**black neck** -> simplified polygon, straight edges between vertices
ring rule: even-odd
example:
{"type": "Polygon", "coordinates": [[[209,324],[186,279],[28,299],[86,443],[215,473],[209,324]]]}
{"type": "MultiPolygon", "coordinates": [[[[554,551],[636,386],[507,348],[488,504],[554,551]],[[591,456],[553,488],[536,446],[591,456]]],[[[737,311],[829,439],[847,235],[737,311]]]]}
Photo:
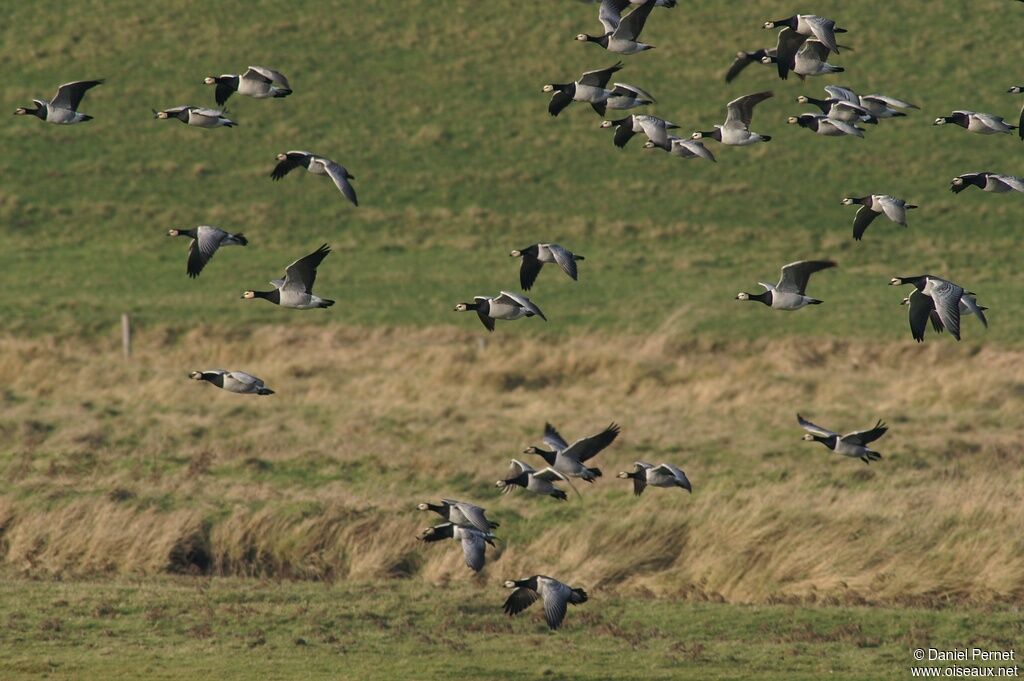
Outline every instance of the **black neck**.
{"type": "Polygon", "coordinates": [[[556,452],[552,451],[545,450],[535,447],[531,452],[542,457],[548,465],[554,465],[556,457],[556,452]]]}
{"type": "Polygon", "coordinates": [[[223,375],[218,373],[212,372],[203,372],[201,375],[201,379],[209,382],[219,387],[223,387],[223,375]]]}
{"type": "Polygon", "coordinates": [[[826,446],[831,449],[835,448],[836,440],[836,436],[834,435],[826,437],[821,436],[812,434],[813,439],[818,442],[826,446]]]}
{"type": "Polygon", "coordinates": [[[769,306],[772,304],[772,298],[771,291],[765,291],[759,294],[748,294],[749,300],[753,301],[757,301],[769,306]]]}
{"type": "Polygon", "coordinates": [[[254,291],[253,293],[255,298],[261,298],[265,299],[274,303],[280,303],[280,289],[275,289],[272,291],[268,291],[264,292],[260,291],[254,291]]]}

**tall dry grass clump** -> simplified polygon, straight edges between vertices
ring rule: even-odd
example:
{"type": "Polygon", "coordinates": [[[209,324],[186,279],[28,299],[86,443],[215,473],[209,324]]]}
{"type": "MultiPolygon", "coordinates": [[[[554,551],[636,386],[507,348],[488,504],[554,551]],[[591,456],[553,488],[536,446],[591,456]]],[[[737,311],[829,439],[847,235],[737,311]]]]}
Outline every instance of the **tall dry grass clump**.
{"type": "Polygon", "coordinates": [[[691,598],[748,602],[874,602],[1019,601],[1024,595],[1024,501],[1021,444],[1024,351],[935,342],[922,345],[835,341],[704,342],[670,332],[643,338],[588,333],[561,340],[496,333],[481,344],[477,330],[312,328],[276,325],[246,334],[203,328],[180,334],[163,328],[141,332],[131,361],[121,360],[116,348],[54,337],[0,339],[3,454],[0,460],[0,561],[25,573],[67,575],[177,572],[330,580],[354,578],[472,579],[456,545],[418,545],[415,534],[438,518],[415,510],[416,502],[444,496],[476,501],[503,525],[481,580],[539,571],[567,575],[596,589],[639,589],[691,598]],[[518,493],[502,497],[493,485],[524,447],[536,442],[546,420],[570,438],[596,431],[614,419],[624,426],[620,440],[595,460],[605,476],[565,503],[518,493]],[[870,468],[800,440],[796,411],[824,425],[853,431],[885,418],[892,430],[876,445],[885,458],[870,468]],[[639,500],[615,474],[638,460],[679,463],[694,482],[694,494],[650,488],[639,500]],[[264,378],[278,394],[263,398],[230,394],[187,380],[190,369],[241,368],[264,378]]]}

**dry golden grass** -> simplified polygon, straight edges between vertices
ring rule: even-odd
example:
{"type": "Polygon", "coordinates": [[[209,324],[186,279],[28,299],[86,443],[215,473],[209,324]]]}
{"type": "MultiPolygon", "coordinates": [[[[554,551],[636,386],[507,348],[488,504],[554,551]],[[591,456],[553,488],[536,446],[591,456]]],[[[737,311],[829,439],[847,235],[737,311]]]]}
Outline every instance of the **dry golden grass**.
{"type": "Polygon", "coordinates": [[[651,338],[590,334],[557,341],[473,330],[263,327],[251,336],[202,327],[184,334],[161,328],[138,333],[134,358],[124,362],[115,345],[53,337],[0,339],[3,453],[0,463],[0,561],[27,574],[147,574],[172,571],[319,579],[398,577],[435,582],[472,579],[455,544],[419,546],[416,533],[437,518],[415,511],[416,502],[448,495],[478,502],[503,526],[481,581],[537,571],[566,576],[590,588],[636,590],[731,602],[916,602],[1020,600],[1024,595],[1024,491],[1020,441],[1024,351],[956,345],[944,337],[922,346],[819,339],[728,344],[697,341],[669,325],[651,338]],[[566,504],[518,493],[502,497],[493,486],[513,457],[536,440],[546,419],[572,439],[616,420],[624,427],[620,439],[596,460],[605,476],[566,504]],[[794,412],[843,431],[866,427],[883,417],[892,429],[877,445],[885,459],[869,467],[800,440],[794,412]],[[639,500],[616,474],[638,459],[679,463],[693,480],[694,494],[650,488],[639,500]],[[278,394],[264,398],[229,394],[186,379],[189,369],[240,368],[262,377],[278,394]]]}

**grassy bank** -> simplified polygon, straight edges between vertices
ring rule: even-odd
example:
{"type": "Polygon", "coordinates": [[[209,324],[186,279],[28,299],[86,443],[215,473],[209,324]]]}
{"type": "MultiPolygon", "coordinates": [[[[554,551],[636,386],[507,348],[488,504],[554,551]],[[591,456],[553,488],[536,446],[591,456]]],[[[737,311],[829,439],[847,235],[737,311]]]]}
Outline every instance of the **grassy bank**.
{"type": "Polygon", "coordinates": [[[446,496],[478,501],[503,525],[486,576],[544,569],[596,584],[744,603],[787,601],[926,604],[1017,601],[1023,592],[1019,442],[1020,352],[937,344],[921,348],[832,340],[811,349],[796,341],[705,343],[672,333],[643,338],[590,335],[548,342],[497,336],[482,347],[477,334],[448,330],[361,330],[261,327],[250,336],[204,328],[185,335],[157,332],[140,335],[132,361],[121,360],[113,344],[4,339],[0,369],[4,395],[0,559],[16,570],[39,575],[197,573],[321,579],[403,577],[437,583],[470,578],[455,546],[419,546],[414,535],[432,520],[415,510],[416,502],[446,496]],[[596,461],[606,475],[566,503],[519,494],[502,497],[493,485],[523,448],[537,441],[546,419],[573,438],[618,420],[624,435],[596,461]],[[801,440],[795,412],[842,431],[864,428],[883,416],[892,429],[877,445],[885,458],[871,468],[801,440]],[[680,464],[695,483],[693,496],[653,488],[638,500],[615,474],[639,459],[680,464]],[[247,369],[278,392],[269,398],[232,395],[186,379],[189,370],[217,366],[247,369]]]}

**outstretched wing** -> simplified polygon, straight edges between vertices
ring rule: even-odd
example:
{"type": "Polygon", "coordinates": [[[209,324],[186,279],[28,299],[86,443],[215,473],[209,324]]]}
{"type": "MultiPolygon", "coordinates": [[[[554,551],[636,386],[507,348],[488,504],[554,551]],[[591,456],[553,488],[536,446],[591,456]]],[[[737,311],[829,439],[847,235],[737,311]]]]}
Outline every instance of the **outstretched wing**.
{"type": "Polygon", "coordinates": [[[104,82],[101,78],[100,80],[82,81],[71,82],[59,86],[57,91],[51,102],[52,107],[72,110],[76,110],[85,94],[90,89],[104,82]]]}
{"type": "Polygon", "coordinates": [[[764,49],[753,52],[740,51],[729,68],[725,76],[725,82],[731,83],[749,64],[760,61],[766,54],[764,49]]]}
{"type": "Polygon", "coordinates": [[[196,278],[220,246],[222,240],[226,233],[216,228],[199,228],[197,232],[197,237],[190,242],[187,267],[188,277],[196,278]]]}
{"type": "Polygon", "coordinates": [[[868,227],[879,214],[866,205],[861,205],[855,216],[853,231],[853,238],[858,241],[862,239],[863,235],[868,227]]]}
{"type": "Polygon", "coordinates": [[[753,108],[759,103],[773,96],[773,92],[769,91],[764,91],[757,93],[743,96],[729,102],[727,106],[727,116],[724,124],[726,127],[742,125],[743,128],[748,128],[752,121],[753,108]]]}
{"type": "Polygon", "coordinates": [[[312,157],[312,153],[301,151],[289,151],[285,153],[286,158],[278,162],[271,174],[272,180],[279,180],[295,168],[300,166],[307,167],[312,157]]]}
{"type": "MultiPolygon", "coordinates": [[[[545,582],[543,588],[543,594],[544,614],[546,622],[550,629],[555,630],[559,628],[563,621],[566,613],[568,600],[569,590],[564,587],[560,588],[560,583],[556,585],[545,582]]],[[[652,5],[656,0],[647,0],[647,4],[652,5]]]]}
{"type": "Polygon", "coordinates": [[[629,0],[602,0],[600,4],[598,18],[605,30],[605,34],[612,33],[617,29],[620,23],[622,11],[630,5],[629,0]]]}
{"type": "Polygon", "coordinates": [[[838,53],[839,49],[835,39],[834,31],[835,21],[817,16],[804,16],[803,18],[810,28],[815,38],[829,51],[838,53]]]}
{"type": "Polygon", "coordinates": [[[837,266],[834,261],[798,261],[785,265],[782,269],[782,274],[779,282],[776,287],[778,291],[797,293],[804,295],[811,275],[816,272],[837,266]]]}
{"type": "Polygon", "coordinates": [[[852,432],[841,437],[841,440],[853,444],[864,446],[876,440],[886,433],[888,428],[881,420],[877,420],[876,426],[869,430],[852,432]]]}
{"type": "Polygon", "coordinates": [[[810,433],[822,437],[828,437],[837,435],[837,433],[821,427],[805,419],[798,413],[797,417],[799,425],[810,433]]]}
{"type": "Polygon", "coordinates": [[[610,445],[618,436],[620,429],[617,424],[612,423],[603,431],[597,434],[577,440],[562,452],[562,456],[571,457],[582,463],[592,458],[610,445]]]}
{"type": "Polygon", "coordinates": [[[931,297],[942,324],[956,340],[960,341],[960,303],[964,290],[959,286],[951,282],[935,278],[929,278],[922,292],[926,295],[931,297]]]}
{"type": "Polygon", "coordinates": [[[333,161],[323,159],[322,163],[327,173],[341,193],[354,205],[358,207],[358,200],[354,189],[349,181],[352,177],[344,167],[333,161]]]}
{"type": "Polygon", "coordinates": [[[776,49],[776,60],[779,77],[784,80],[788,78],[788,72],[795,68],[795,59],[797,53],[807,38],[807,37],[798,33],[793,29],[786,27],[781,30],[778,35],[778,41],[776,49]]]}
{"type": "Polygon", "coordinates": [[[587,85],[601,88],[605,88],[613,73],[621,69],[623,66],[622,62],[618,62],[612,66],[603,69],[586,72],[582,74],[578,81],[579,85],[587,85]]]}
{"type": "Polygon", "coordinates": [[[315,251],[293,262],[286,268],[285,279],[282,289],[296,290],[311,294],[316,277],[317,268],[322,261],[330,252],[330,246],[324,244],[315,251]]]}
{"type": "Polygon", "coordinates": [[[647,0],[645,2],[620,20],[620,24],[614,33],[614,37],[618,39],[630,41],[635,41],[639,36],[642,31],[648,16],[656,4],[657,0],[647,0]]]}
{"type": "Polygon", "coordinates": [[[560,112],[570,105],[573,100],[573,96],[565,91],[559,90],[554,93],[549,103],[548,111],[551,116],[558,116],[560,112]]]}
{"type": "Polygon", "coordinates": [[[536,601],[539,597],[536,591],[525,587],[519,587],[513,591],[503,605],[503,609],[506,614],[513,616],[523,611],[536,601]]]}
{"type": "Polygon", "coordinates": [[[461,528],[458,532],[460,536],[465,561],[468,567],[478,573],[485,565],[485,554],[486,544],[484,534],[471,529],[461,528]]]}
{"type": "Polygon", "coordinates": [[[574,280],[577,280],[577,267],[576,262],[571,253],[557,244],[549,244],[548,247],[556,262],[566,274],[574,280]]]}
{"type": "Polygon", "coordinates": [[[824,87],[824,89],[831,98],[850,103],[859,105],[860,99],[856,92],[846,87],[834,85],[829,85],[824,87]]]}
{"type": "Polygon", "coordinates": [[[269,83],[276,83],[287,89],[291,89],[286,77],[278,71],[263,67],[250,65],[245,73],[242,77],[247,78],[261,79],[269,83]]]}
{"type": "Polygon", "coordinates": [[[933,299],[914,288],[909,297],[909,323],[913,338],[918,342],[923,342],[928,321],[932,319],[935,331],[941,333],[943,329],[941,319],[936,319],[937,314],[933,317],[935,309],[933,299]]]}
{"type": "Polygon", "coordinates": [[[546,317],[539,307],[529,299],[521,295],[505,291],[501,291],[499,296],[495,300],[495,302],[511,302],[520,306],[547,321],[546,317]],[[504,296],[505,300],[501,300],[504,296]]]}
{"type": "Polygon", "coordinates": [[[544,442],[558,452],[565,450],[568,446],[568,444],[553,425],[549,423],[545,423],[543,439],[544,442]]]}

